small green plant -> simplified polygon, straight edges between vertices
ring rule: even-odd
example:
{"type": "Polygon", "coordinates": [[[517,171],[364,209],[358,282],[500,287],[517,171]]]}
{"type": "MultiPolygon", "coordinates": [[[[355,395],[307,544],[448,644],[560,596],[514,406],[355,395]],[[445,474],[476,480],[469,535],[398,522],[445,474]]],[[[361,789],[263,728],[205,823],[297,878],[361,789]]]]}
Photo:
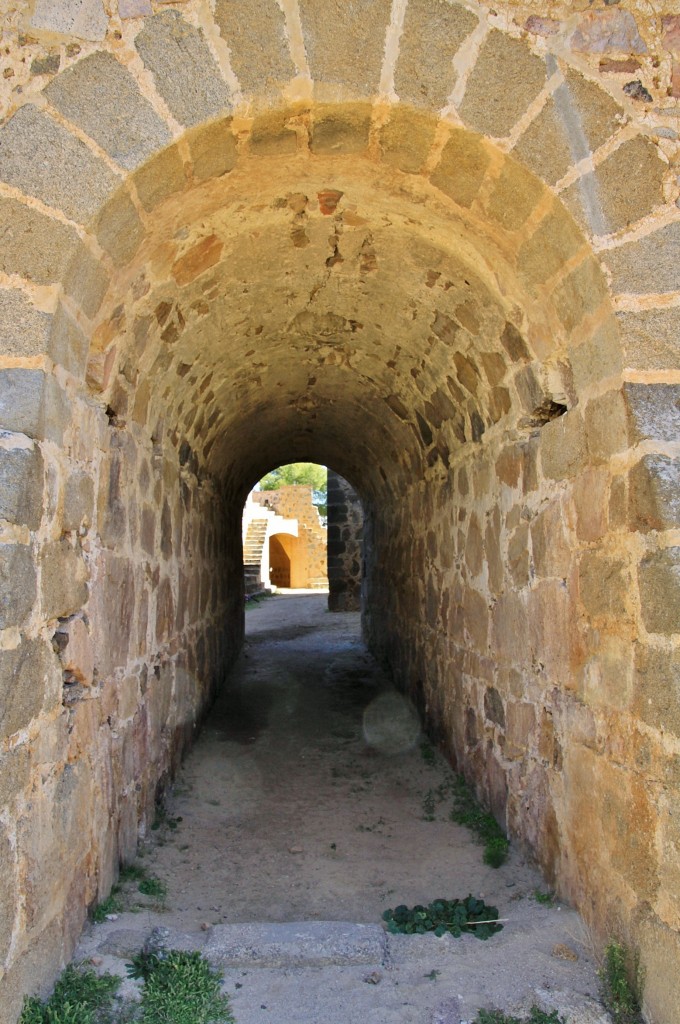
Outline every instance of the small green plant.
{"type": "Polygon", "coordinates": [[[541,1010],[535,1004],[531,1009],[528,1017],[521,1018],[514,1016],[510,1016],[498,1010],[487,1011],[480,1010],[473,1024],[566,1024],[565,1020],[554,1010],[548,1013],[541,1010]]]}
{"type": "Polygon", "coordinates": [[[471,933],[484,940],[502,929],[502,924],[498,923],[498,911],[496,907],[488,906],[482,900],[469,895],[465,900],[456,899],[452,900],[439,899],[435,900],[427,906],[417,905],[412,908],[401,905],[383,912],[382,916],[390,933],[421,934],[432,931],[440,938],[448,931],[455,937],[459,937],[464,933],[471,933]]]}
{"type": "Polygon", "coordinates": [[[497,868],[506,860],[509,848],[509,842],[493,815],[483,809],[478,803],[462,776],[456,776],[453,783],[453,794],[454,804],[450,814],[451,820],[467,827],[476,834],[480,842],[484,844],[484,862],[490,866],[497,868]]]}
{"type": "Polygon", "coordinates": [[[138,885],[138,891],[144,895],[156,898],[160,900],[166,899],[167,891],[167,887],[164,882],[154,876],[149,875],[141,880],[138,885]]]}
{"type": "Polygon", "coordinates": [[[95,923],[102,923],[107,919],[108,915],[121,913],[124,909],[121,897],[121,888],[119,884],[115,884],[112,888],[108,896],[95,907],[92,913],[92,918],[95,923]]]}
{"type": "Polygon", "coordinates": [[[228,998],[220,993],[221,977],[198,952],[170,950],[156,953],[141,953],[134,958],[128,969],[129,976],[144,979],[139,1024],[234,1024],[228,998]]]}
{"type": "Polygon", "coordinates": [[[549,907],[554,907],[556,896],[555,892],[551,890],[546,892],[536,888],[531,895],[531,899],[540,904],[549,907]]]}
{"type": "Polygon", "coordinates": [[[434,821],[436,817],[435,812],[435,794],[432,789],[428,789],[422,800],[423,819],[427,821],[434,821]]]}
{"type": "Polygon", "coordinates": [[[35,997],[27,997],[18,1024],[103,1024],[112,1020],[111,1014],[113,999],[122,979],[107,974],[97,975],[93,970],[84,968],[80,965],[69,965],[63,972],[56,984],[53,992],[47,1001],[43,1002],[35,997]]]}
{"type": "Polygon", "coordinates": [[[642,1019],[640,1015],[640,1002],[636,989],[642,989],[638,965],[631,963],[630,953],[623,944],[613,941],[605,948],[605,962],[599,973],[603,986],[604,1001],[616,1024],[639,1024],[642,1019]],[[630,979],[633,974],[635,978],[635,986],[630,979]]]}
{"type": "Polygon", "coordinates": [[[422,759],[428,767],[434,767],[436,763],[436,753],[434,748],[430,742],[425,739],[420,745],[420,751],[422,759]]]}

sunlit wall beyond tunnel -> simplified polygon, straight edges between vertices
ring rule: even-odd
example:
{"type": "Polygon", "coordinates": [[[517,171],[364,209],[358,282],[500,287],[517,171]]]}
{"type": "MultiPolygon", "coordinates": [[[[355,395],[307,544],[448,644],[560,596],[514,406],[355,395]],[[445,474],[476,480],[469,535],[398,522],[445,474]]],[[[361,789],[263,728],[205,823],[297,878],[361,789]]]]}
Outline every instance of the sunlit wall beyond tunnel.
{"type": "Polygon", "coordinates": [[[48,65],[15,61],[22,92],[8,92],[0,139],[0,319],[4,353],[0,379],[0,578],[0,850],[2,1012],[13,1021],[24,993],[48,984],[69,954],[89,906],[105,895],[196,730],[241,643],[243,627],[241,512],[248,491],[272,465],[305,460],[332,466],[358,491],[364,510],[364,626],[368,642],[419,704],[429,729],[501,822],[561,893],[579,907],[598,939],[614,934],[638,949],[647,972],[646,1007],[656,1024],[671,1024],[680,1010],[677,693],[679,612],[677,310],[678,192],[665,98],[644,118],[617,78],[603,90],[599,61],[614,39],[634,56],[649,52],[661,37],[624,8],[563,17],[560,4],[549,4],[554,27],[513,28],[509,0],[493,10],[436,0],[363,3],[271,2],[159,5],[128,1],[108,18],[96,0],[74,22],[56,0],[44,0],[34,18],[17,3],[7,23],[13,61],[23,45],[48,65]]]}

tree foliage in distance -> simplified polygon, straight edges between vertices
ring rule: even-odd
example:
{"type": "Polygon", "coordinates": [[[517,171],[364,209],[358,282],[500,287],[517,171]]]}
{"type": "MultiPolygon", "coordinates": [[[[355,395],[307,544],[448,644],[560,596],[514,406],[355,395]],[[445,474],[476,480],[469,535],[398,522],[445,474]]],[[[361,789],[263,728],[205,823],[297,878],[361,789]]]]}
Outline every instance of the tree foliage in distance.
{"type": "Polygon", "coordinates": [[[327,513],[327,469],[323,466],[311,463],[292,463],[277,468],[264,476],[260,482],[260,489],[264,491],[275,490],[283,486],[294,485],[304,485],[312,488],[312,501],[318,510],[321,517],[325,520],[327,513]]]}

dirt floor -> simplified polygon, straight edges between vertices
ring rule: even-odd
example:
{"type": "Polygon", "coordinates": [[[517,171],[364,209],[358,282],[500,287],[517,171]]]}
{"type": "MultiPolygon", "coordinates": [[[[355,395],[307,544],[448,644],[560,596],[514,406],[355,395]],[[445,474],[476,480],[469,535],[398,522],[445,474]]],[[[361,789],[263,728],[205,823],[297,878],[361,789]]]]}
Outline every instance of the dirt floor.
{"type": "Polygon", "coordinates": [[[452,772],[444,761],[425,746],[414,711],[395,691],[360,640],[358,615],[327,612],[325,594],[280,594],[246,611],[247,644],[228,685],[167,799],[165,819],[142,841],[140,863],[168,886],[165,901],[125,896],[127,909],[85,932],[79,955],[122,955],[135,936],[159,926],[205,938],[219,925],[252,922],[336,921],[379,924],[385,908],[475,895],[498,907],[505,929],[484,943],[472,937],[391,937],[389,957],[366,984],[366,968],[337,967],[325,973],[313,968],[228,970],[225,976],[238,1024],[269,1020],[297,1024],[406,1021],[454,1024],[473,1019],[479,1006],[499,1006],[514,1012],[533,1004],[567,1013],[569,1023],[597,1024],[609,1020],[597,1002],[598,984],[586,931],[573,910],[541,901],[547,886],[514,849],[499,870],[483,865],[482,849],[466,829],[450,821],[452,772]]]}

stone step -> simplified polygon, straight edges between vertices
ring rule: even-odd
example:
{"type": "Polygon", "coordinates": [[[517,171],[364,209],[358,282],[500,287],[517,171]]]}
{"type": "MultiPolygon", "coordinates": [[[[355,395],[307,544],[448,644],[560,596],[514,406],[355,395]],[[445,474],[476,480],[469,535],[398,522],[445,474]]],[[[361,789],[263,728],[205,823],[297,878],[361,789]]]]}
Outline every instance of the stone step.
{"type": "Polygon", "coordinates": [[[261,923],[217,925],[212,928],[203,950],[204,954],[214,967],[314,967],[352,965],[381,964],[386,956],[386,934],[380,925],[330,921],[304,921],[288,923],[261,923]]]}

